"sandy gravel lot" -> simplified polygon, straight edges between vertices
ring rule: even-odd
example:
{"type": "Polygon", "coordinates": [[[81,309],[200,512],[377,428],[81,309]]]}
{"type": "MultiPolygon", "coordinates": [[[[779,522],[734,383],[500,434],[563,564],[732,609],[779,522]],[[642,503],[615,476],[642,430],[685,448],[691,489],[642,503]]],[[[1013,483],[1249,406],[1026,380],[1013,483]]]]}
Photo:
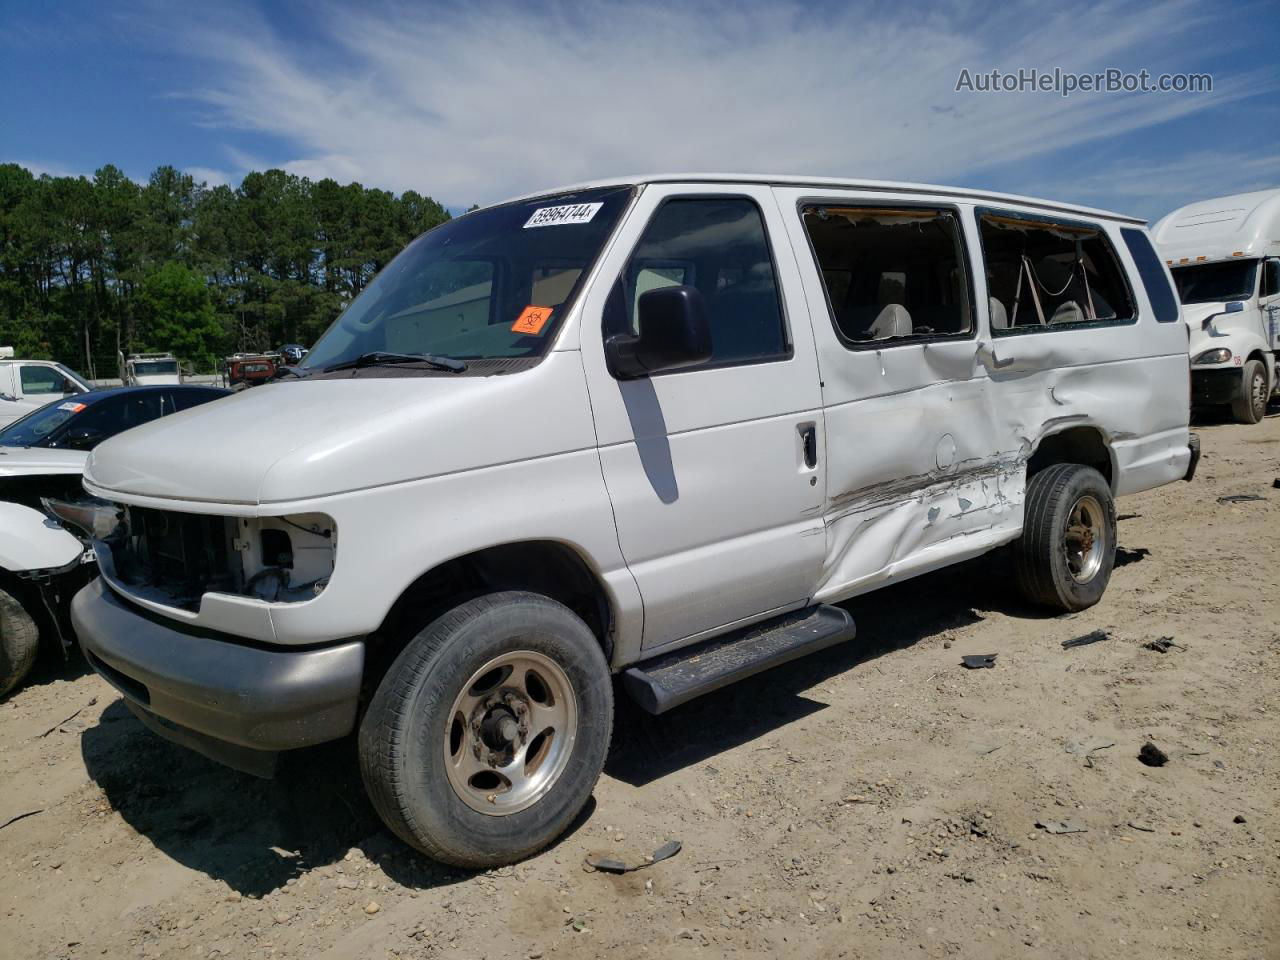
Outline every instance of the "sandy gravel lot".
{"type": "Polygon", "coordinates": [[[651,719],[623,704],[607,772],[575,830],[554,848],[516,867],[476,875],[440,867],[410,853],[382,830],[360,790],[349,743],[297,755],[274,783],[238,775],[151,737],[92,673],[50,670],[0,706],[0,821],[39,810],[0,829],[0,955],[6,958],[171,957],[237,958],[876,957],[1280,958],[1280,488],[1280,415],[1258,426],[1200,425],[1206,455],[1198,479],[1120,501],[1120,563],[1103,603],[1081,615],[1049,619],[1013,601],[1001,563],[985,559],[905,584],[853,603],[860,639],[651,719]],[[674,837],[685,844],[677,858],[619,878],[589,871],[582,862],[591,851],[634,860],[674,837]],[[998,653],[996,669],[964,671],[958,662],[964,653],[998,653]],[[1145,767],[1136,757],[1148,740],[1169,754],[1165,767],[1145,767]],[[1098,629],[1110,639],[1065,650],[1060,642],[1098,629]],[[1036,823],[1071,822],[1087,832],[1051,835],[1036,823]],[[1165,635],[1183,646],[1160,654],[1142,644],[1165,635]],[[1257,494],[1263,501],[1219,503],[1228,494],[1257,494]]]}

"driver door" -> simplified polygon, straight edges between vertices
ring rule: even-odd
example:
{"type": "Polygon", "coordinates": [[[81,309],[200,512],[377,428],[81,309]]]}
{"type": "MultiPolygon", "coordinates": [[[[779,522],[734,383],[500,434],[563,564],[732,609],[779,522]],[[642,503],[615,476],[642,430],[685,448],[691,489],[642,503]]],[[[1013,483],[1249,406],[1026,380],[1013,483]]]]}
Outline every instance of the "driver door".
{"type": "Polygon", "coordinates": [[[824,553],[821,391],[807,310],[776,202],[768,187],[647,186],[604,261],[583,308],[581,341],[596,425],[603,475],[613,505],[620,547],[643,598],[645,654],[809,603],[824,553]],[[616,380],[606,367],[603,342],[610,334],[636,332],[637,301],[644,292],[666,285],[686,285],[698,290],[710,321],[713,355],[708,363],[633,380],[616,380]]]}

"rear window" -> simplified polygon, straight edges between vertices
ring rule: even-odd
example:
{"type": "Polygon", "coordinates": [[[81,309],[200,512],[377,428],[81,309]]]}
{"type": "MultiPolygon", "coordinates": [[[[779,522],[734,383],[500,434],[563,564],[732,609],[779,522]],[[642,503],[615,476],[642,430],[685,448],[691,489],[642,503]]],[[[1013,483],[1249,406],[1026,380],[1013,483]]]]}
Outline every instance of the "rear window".
{"type": "Polygon", "coordinates": [[[1165,270],[1146,233],[1138,229],[1122,228],[1121,233],[1137,268],[1158,322],[1164,323],[1175,322],[1179,319],[1179,307],[1165,270]]]}

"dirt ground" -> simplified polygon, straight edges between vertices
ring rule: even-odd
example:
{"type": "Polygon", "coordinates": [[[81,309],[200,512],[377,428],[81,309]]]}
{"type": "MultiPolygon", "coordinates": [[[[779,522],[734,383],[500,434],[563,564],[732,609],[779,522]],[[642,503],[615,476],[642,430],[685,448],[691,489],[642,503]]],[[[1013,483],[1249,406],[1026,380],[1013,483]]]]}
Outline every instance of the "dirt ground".
{"type": "Polygon", "coordinates": [[[241,776],[156,739],[135,722],[108,685],[82,670],[50,670],[0,706],[0,821],[39,810],[0,829],[0,957],[292,958],[814,957],[1280,958],[1280,508],[1280,415],[1258,426],[1199,425],[1205,456],[1198,478],[1120,501],[1120,563],[1102,604],[1080,615],[1049,619],[1015,602],[1002,564],[986,558],[854,602],[859,639],[653,719],[620,702],[614,748],[592,804],[560,844],[517,867],[478,874],[443,868],[409,852],[380,827],[360,789],[349,742],[297,755],[273,783],[241,776]],[[621,877],[592,872],[582,862],[593,851],[635,861],[673,837],[685,845],[676,858],[621,877]],[[994,670],[962,670],[961,654],[999,654],[994,670]],[[1168,764],[1149,768],[1137,756],[1149,740],[1168,754],[1168,764]],[[1064,650],[1061,642],[1101,628],[1108,639],[1064,650]],[[1087,831],[1052,835],[1036,825],[1066,821],[1087,831]],[[1165,635],[1182,645],[1162,654],[1142,645],[1165,635]],[[1262,501],[1218,502],[1229,494],[1260,495],[1262,501]]]}

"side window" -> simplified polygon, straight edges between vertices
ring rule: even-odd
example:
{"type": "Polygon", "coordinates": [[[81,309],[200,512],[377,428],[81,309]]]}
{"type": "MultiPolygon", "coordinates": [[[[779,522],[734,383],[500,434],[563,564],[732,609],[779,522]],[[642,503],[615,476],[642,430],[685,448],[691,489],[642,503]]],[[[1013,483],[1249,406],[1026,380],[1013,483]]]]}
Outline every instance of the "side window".
{"type": "Polygon", "coordinates": [[[667,200],[650,221],[605,309],[606,334],[638,332],[638,300],[646,291],[682,284],[696,288],[703,298],[711,331],[713,354],[708,366],[775,360],[790,356],[772,258],[761,213],[753,201],[743,198],[694,198],[667,200]]]}
{"type": "Polygon", "coordinates": [[[1270,258],[1264,261],[1264,270],[1261,297],[1269,297],[1280,294],[1280,258],[1270,258]]]}
{"type": "Polygon", "coordinates": [[[867,207],[812,205],[802,211],[804,225],[823,279],[833,322],[843,342],[852,347],[863,345],[886,346],[886,342],[968,336],[972,330],[969,285],[959,224],[955,213],[947,209],[867,207]]]}
{"type": "Polygon", "coordinates": [[[1179,307],[1166,272],[1145,231],[1131,228],[1122,228],[1121,233],[1138,269],[1141,279],[1153,308],[1156,320],[1162,323],[1176,322],[1179,318],[1179,307]]]}
{"type": "Polygon", "coordinates": [[[95,404],[72,424],[72,429],[89,429],[101,433],[105,439],[125,430],[159,418],[162,412],[161,391],[149,391],[144,393],[128,394],[108,399],[95,404]]]}
{"type": "Polygon", "coordinates": [[[1135,312],[1125,279],[1110,242],[1098,226],[988,210],[980,212],[979,223],[989,290],[993,335],[1004,335],[1085,326],[1133,323],[1135,312]]]}
{"type": "Polygon", "coordinates": [[[50,367],[31,365],[22,365],[20,369],[21,392],[26,396],[50,396],[63,395],[65,380],[64,376],[55,369],[50,367]]]}
{"type": "Polygon", "coordinates": [[[172,392],[171,396],[167,398],[166,413],[183,411],[218,398],[223,394],[212,391],[191,389],[172,392]]]}

